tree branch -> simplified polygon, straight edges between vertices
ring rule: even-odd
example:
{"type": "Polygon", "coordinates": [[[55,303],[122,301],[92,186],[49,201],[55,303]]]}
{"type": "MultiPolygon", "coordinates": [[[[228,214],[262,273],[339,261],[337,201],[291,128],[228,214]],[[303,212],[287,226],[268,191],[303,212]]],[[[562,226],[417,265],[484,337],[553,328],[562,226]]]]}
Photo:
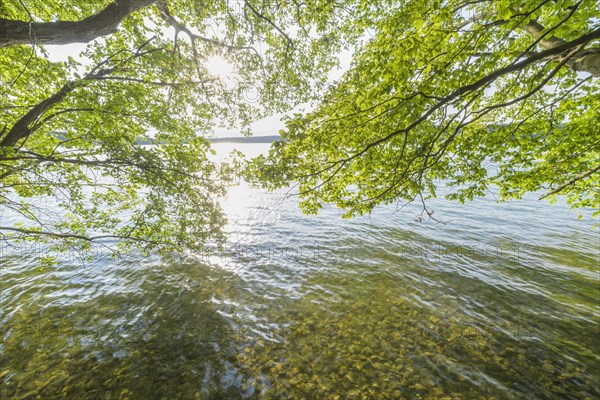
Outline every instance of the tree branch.
{"type": "MultiPolygon", "coordinates": [[[[101,63],[95,66],[91,71],[78,81],[68,81],[55,93],[34,106],[22,117],[15,123],[5,136],[0,137],[0,147],[13,147],[22,139],[27,137],[42,125],[38,123],[36,123],[43,114],[59,103],[79,85],[86,81],[101,79],[116,71],[119,67],[106,68],[101,68],[109,62],[117,54],[124,52],[124,49],[107,58],[101,63]]],[[[121,66],[133,58],[139,57],[160,49],[141,50],[154,38],[151,38],[140,46],[131,57],[121,62],[118,67],[121,66]]]]}
{"type": "Polygon", "coordinates": [[[52,107],[60,102],[71,92],[75,89],[75,82],[69,81],[61,87],[61,89],[51,96],[45,99],[32,108],[20,119],[13,126],[8,132],[8,133],[0,142],[0,147],[14,147],[19,140],[28,136],[32,131],[32,124],[43,114],[52,107]]]}
{"type": "MultiPolygon", "coordinates": [[[[563,45],[568,42],[564,39],[554,36],[546,37],[550,32],[568,20],[577,10],[581,3],[581,1],[571,6],[565,8],[569,11],[569,15],[558,24],[548,29],[535,20],[530,21],[524,24],[518,25],[518,27],[532,36],[535,40],[531,47],[525,52],[519,55],[524,56],[529,56],[533,54],[529,50],[539,44],[543,50],[549,50],[555,47],[563,45]]],[[[571,59],[567,64],[571,68],[577,71],[587,72],[595,76],[600,76],[600,48],[594,47],[581,52],[571,59]]],[[[496,15],[497,11],[487,11],[487,12],[479,14],[465,20],[457,29],[461,29],[470,23],[477,22],[496,15]]],[[[486,26],[506,24],[509,21],[497,20],[485,25],[486,26]]],[[[532,10],[530,12],[512,15],[514,16],[528,16],[532,14],[532,10]]],[[[464,6],[464,5],[454,10],[454,13],[464,6]]],[[[544,3],[541,3],[536,9],[540,8],[544,3]]],[[[557,59],[556,55],[551,58],[557,59]]]]}
{"type": "Polygon", "coordinates": [[[252,12],[254,14],[259,18],[265,21],[275,29],[286,39],[288,46],[295,50],[295,47],[293,42],[291,38],[279,27],[269,18],[267,17],[263,14],[259,12],[256,8],[252,6],[249,1],[245,0],[244,1],[244,3],[252,12]]]}
{"type": "Polygon", "coordinates": [[[174,82],[152,81],[143,79],[129,77],[113,76],[98,76],[100,77],[90,78],[90,80],[104,80],[123,81],[153,85],[163,87],[180,87],[186,85],[200,85],[209,82],[215,79],[210,79],[203,81],[192,81],[176,83],[174,82]]]}
{"type": "MultiPolygon", "coordinates": [[[[567,65],[577,71],[587,72],[595,76],[600,76],[600,48],[595,47],[583,51],[567,63],[567,65]]],[[[563,45],[567,42],[563,39],[553,36],[546,38],[542,37],[545,27],[536,21],[532,21],[523,25],[522,28],[524,30],[536,39],[541,38],[539,41],[539,45],[545,50],[549,50],[555,47],[563,45]]]]}
{"type": "Polygon", "coordinates": [[[69,238],[82,240],[91,242],[91,241],[107,239],[120,239],[136,241],[153,244],[158,244],[158,242],[153,241],[144,239],[127,236],[119,235],[107,235],[97,236],[91,237],[82,235],[66,233],[61,233],[45,231],[40,231],[32,229],[26,229],[0,226],[0,231],[10,231],[30,235],[50,236],[53,237],[67,239],[69,238]]]}
{"type": "Polygon", "coordinates": [[[437,110],[445,106],[450,102],[455,99],[470,92],[480,89],[504,75],[517,71],[546,58],[550,56],[563,54],[578,46],[583,46],[593,40],[600,38],[600,28],[599,28],[570,42],[568,42],[540,52],[519,62],[508,65],[495,71],[473,83],[458,88],[443,98],[434,105],[417,119],[405,128],[396,130],[381,138],[365,146],[362,150],[347,158],[338,161],[328,168],[330,169],[337,163],[350,161],[363,155],[370,149],[381,144],[402,133],[408,132],[424,121],[437,110]]]}
{"type": "Polygon", "coordinates": [[[189,37],[192,42],[192,45],[195,46],[194,40],[197,40],[217,46],[223,47],[232,50],[251,50],[260,56],[260,54],[254,47],[248,46],[236,46],[221,42],[221,41],[205,37],[194,33],[187,27],[179,22],[172,14],[165,0],[158,0],[157,6],[160,12],[160,16],[166,23],[174,28],[176,32],[174,43],[174,51],[177,46],[178,36],[179,32],[184,32],[189,37]]]}
{"type": "Polygon", "coordinates": [[[573,184],[578,181],[586,178],[587,177],[600,170],[600,165],[595,167],[578,175],[577,175],[558,187],[548,192],[544,195],[538,199],[541,200],[555,194],[559,193],[567,187],[573,184]]]}
{"type": "Polygon", "coordinates": [[[158,0],[119,0],[111,3],[100,12],[80,21],[33,22],[5,19],[0,19],[0,47],[31,43],[33,36],[37,44],[61,45],[73,43],[84,43],[115,32],[123,19],[136,10],[146,7],[156,2],[158,0]]]}

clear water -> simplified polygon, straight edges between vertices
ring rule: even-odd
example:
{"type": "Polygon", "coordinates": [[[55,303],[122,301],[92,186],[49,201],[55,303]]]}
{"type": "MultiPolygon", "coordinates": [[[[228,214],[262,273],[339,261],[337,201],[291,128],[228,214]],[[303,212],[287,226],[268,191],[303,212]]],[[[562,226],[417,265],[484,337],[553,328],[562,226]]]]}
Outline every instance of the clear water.
{"type": "MultiPolygon", "coordinates": [[[[378,208],[370,217],[342,221],[339,210],[327,208],[318,217],[301,215],[295,198],[241,186],[233,187],[224,205],[229,216],[229,240],[225,250],[167,260],[135,258],[117,261],[102,256],[83,266],[77,257],[41,271],[31,250],[17,254],[4,248],[0,261],[0,399],[164,399],[255,398],[526,399],[597,399],[600,395],[600,233],[591,219],[581,221],[563,204],[540,203],[533,194],[523,201],[497,204],[492,193],[465,206],[440,200],[431,202],[437,216],[449,224],[412,220],[420,211],[417,206],[397,212],[394,206],[378,208]]],[[[244,145],[249,156],[265,150],[265,145],[244,145]]],[[[232,145],[218,144],[222,153],[232,145]]]]}

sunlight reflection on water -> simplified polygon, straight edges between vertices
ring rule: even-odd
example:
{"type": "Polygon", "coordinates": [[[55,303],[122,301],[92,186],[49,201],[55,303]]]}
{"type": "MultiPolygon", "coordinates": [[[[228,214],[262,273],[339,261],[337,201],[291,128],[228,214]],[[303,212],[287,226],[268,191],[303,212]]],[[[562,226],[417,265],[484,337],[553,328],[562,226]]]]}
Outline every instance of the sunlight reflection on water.
{"type": "MultiPolygon", "coordinates": [[[[342,221],[339,209],[326,208],[317,216],[304,216],[297,207],[297,198],[286,198],[283,192],[269,193],[241,184],[232,188],[223,205],[229,218],[226,247],[181,260],[138,259],[115,261],[102,256],[83,268],[75,259],[42,271],[30,258],[2,256],[0,289],[0,398],[183,398],[246,398],[263,394],[269,398],[326,398],[336,395],[375,398],[524,398],[598,398],[600,348],[597,339],[599,324],[599,233],[590,220],[581,221],[563,204],[550,205],[529,195],[522,201],[499,204],[489,197],[463,205],[432,199],[431,206],[447,225],[413,219],[421,210],[409,207],[396,214],[394,206],[377,208],[371,216],[342,221]]],[[[249,157],[267,150],[267,145],[242,145],[249,157]]],[[[223,143],[215,145],[221,156],[241,146],[223,143]]]]}

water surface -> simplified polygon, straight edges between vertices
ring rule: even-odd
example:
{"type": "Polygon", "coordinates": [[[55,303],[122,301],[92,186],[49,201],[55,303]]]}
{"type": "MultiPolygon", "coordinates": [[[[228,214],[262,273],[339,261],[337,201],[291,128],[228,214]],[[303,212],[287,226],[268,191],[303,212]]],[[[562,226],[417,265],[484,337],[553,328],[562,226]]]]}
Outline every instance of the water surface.
{"type": "MultiPolygon", "coordinates": [[[[566,205],[539,202],[533,194],[522,201],[496,204],[493,194],[464,205],[438,200],[430,202],[438,217],[448,224],[413,220],[421,209],[409,206],[398,212],[395,206],[381,206],[369,217],[342,221],[339,210],[327,207],[317,217],[300,214],[296,198],[249,188],[244,183],[232,188],[224,205],[229,219],[229,240],[224,249],[165,260],[153,258],[113,260],[105,255],[83,265],[76,256],[50,268],[40,269],[33,250],[14,251],[3,247],[0,259],[0,399],[129,399],[271,398],[542,399],[597,399],[600,395],[600,297],[599,270],[600,233],[591,219],[579,221],[566,205]]],[[[264,144],[244,145],[244,151],[252,156],[266,149],[264,144]]],[[[223,155],[232,144],[215,145],[223,155]]]]}

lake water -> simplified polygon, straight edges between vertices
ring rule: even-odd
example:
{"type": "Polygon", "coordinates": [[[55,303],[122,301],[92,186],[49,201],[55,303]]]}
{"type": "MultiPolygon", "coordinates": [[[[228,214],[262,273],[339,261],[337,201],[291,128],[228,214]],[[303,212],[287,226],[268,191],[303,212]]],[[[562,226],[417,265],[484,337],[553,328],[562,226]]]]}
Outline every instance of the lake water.
{"type": "MultiPolygon", "coordinates": [[[[600,395],[600,232],[589,218],[580,221],[566,205],[537,201],[534,194],[521,201],[497,204],[493,194],[464,205],[437,200],[430,204],[445,225],[431,221],[415,222],[418,206],[397,211],[395,206],[380,206],[370,217],[342,220],[338,209],[326,208],[317,216],[305,216],[299,211],[296,198],[252,189],[243,183],[232,188],[224,206],[229,217],[228,242],[224,249],[165,261],[154,258],[113,260],[102,255],[84,265],[75,257],[50,268],[40,269],[32,249],[19,254],[0,248],[0,399],[207,399],[212,398],[403,399],[597,399],[600,395]]],[[[268,149],[265,144],[243,145],[243,151],[253,156],[268,149]]],[[[217,151],[225,154],[232,144],[217,144],[217,151]]]]}

